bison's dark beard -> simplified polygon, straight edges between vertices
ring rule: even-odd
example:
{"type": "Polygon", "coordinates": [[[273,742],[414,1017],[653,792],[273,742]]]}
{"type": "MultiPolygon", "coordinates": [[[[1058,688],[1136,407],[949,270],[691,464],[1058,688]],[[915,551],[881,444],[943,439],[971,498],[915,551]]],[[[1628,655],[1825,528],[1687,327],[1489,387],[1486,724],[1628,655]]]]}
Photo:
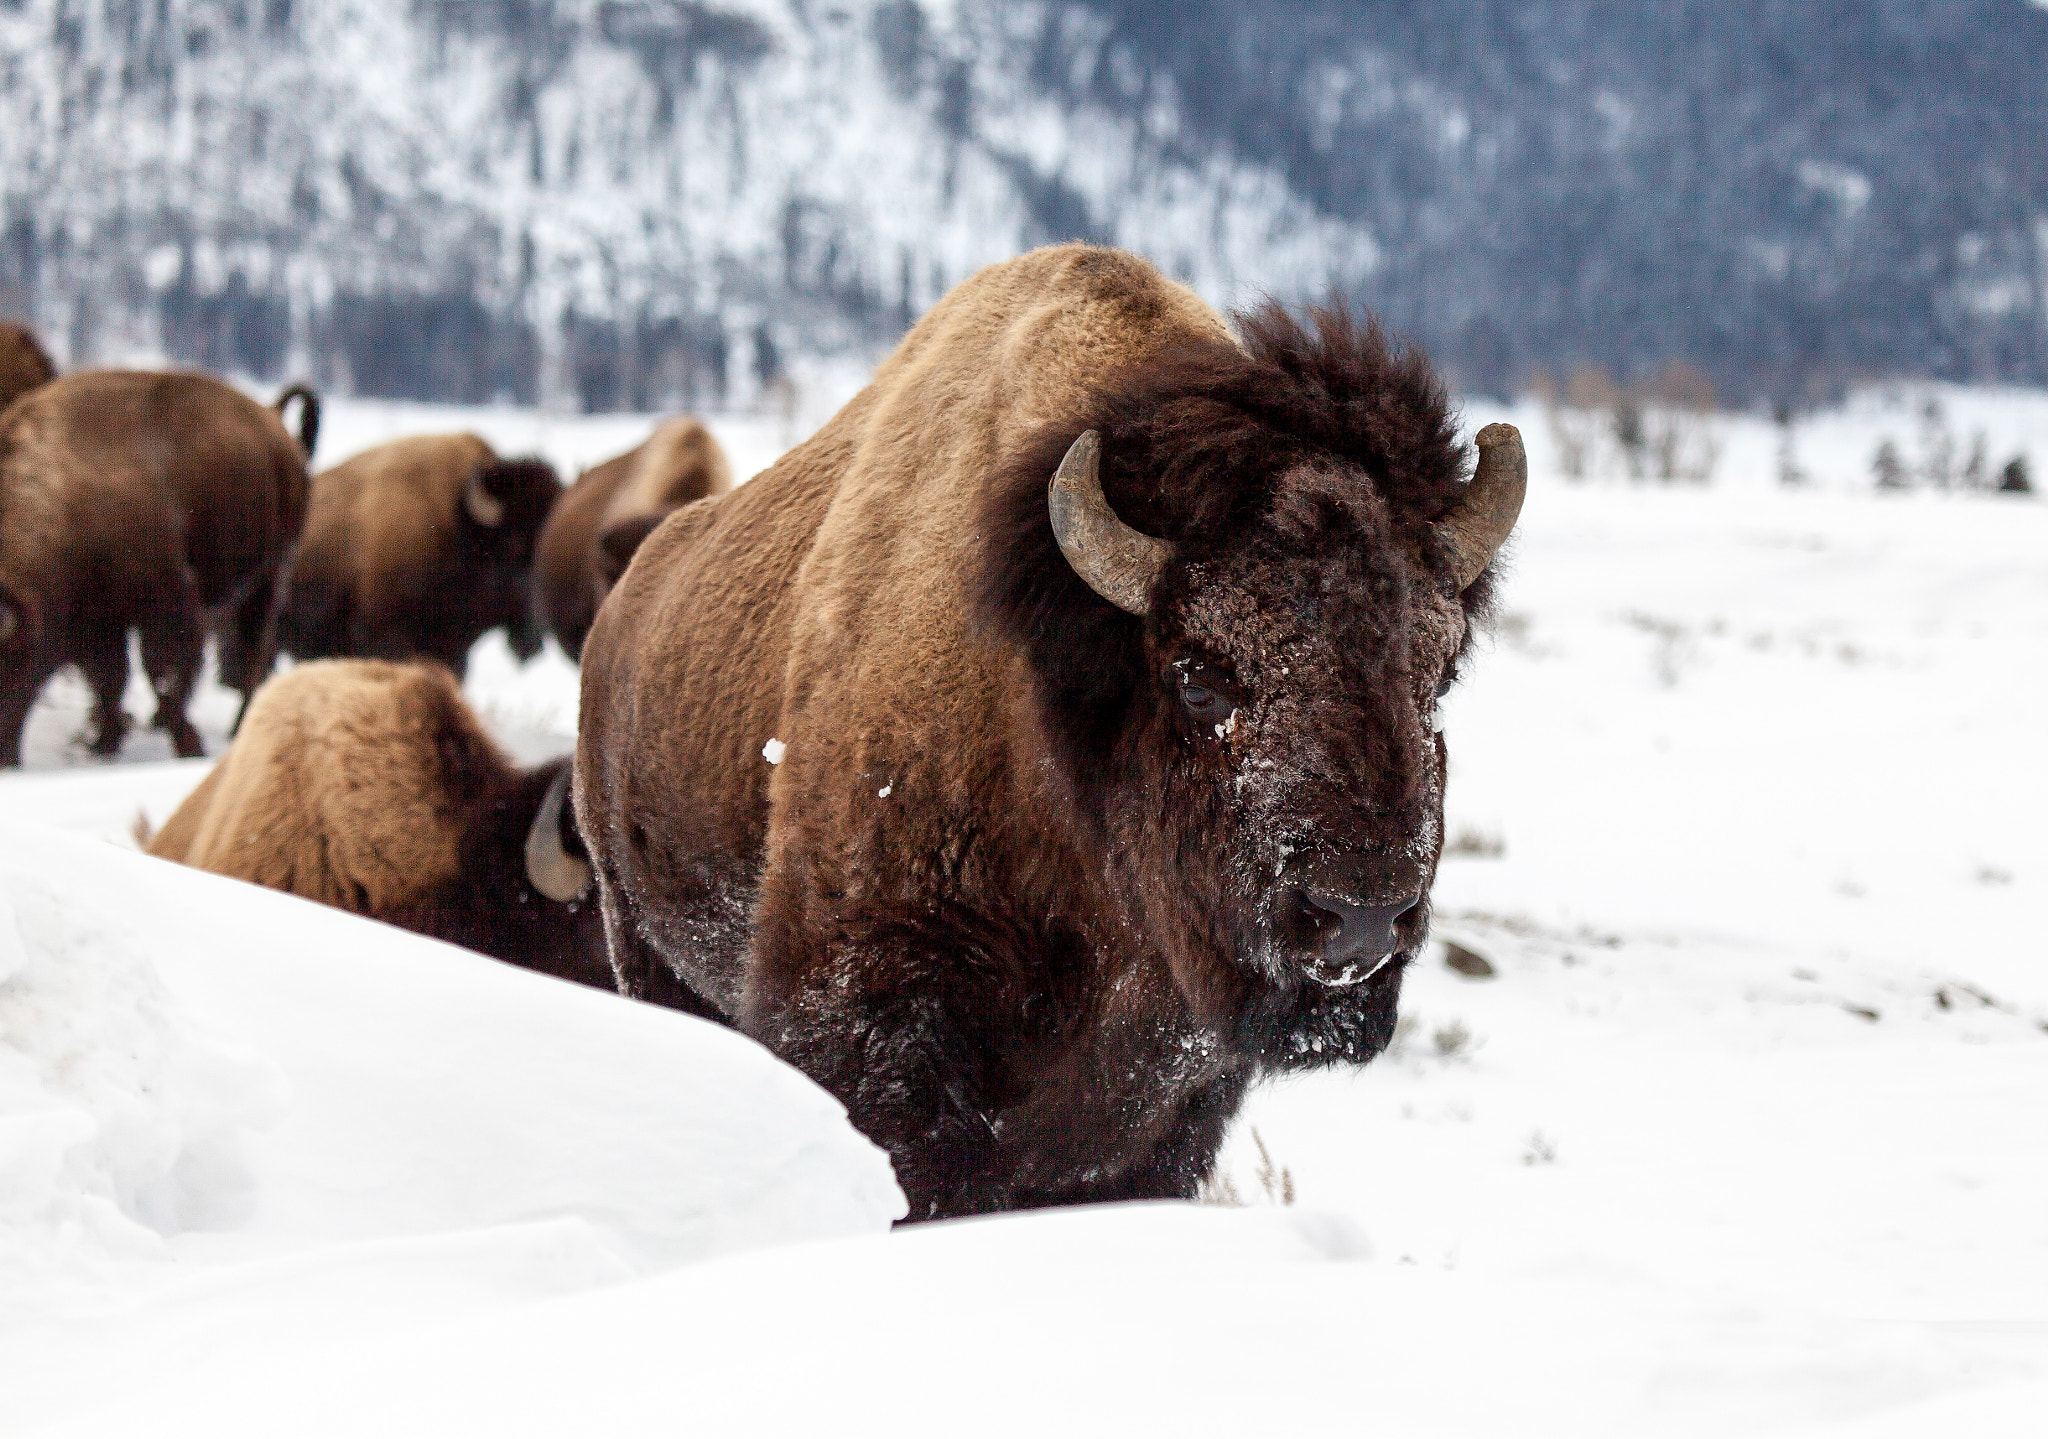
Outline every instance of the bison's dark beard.
{"type": "Polygon", "coordinates": [[[1251,987],[1230,1027],[1230,1046],[1268,1070],[1306,1070],[1339,1063],[1364,1064],[1384,1051],[1393,1039],[1402,974],[1410,960],[1413,950],[1400,952],[1373,977],[1351,987],[1330,988],[1303,977],[1281,984],[1260,981],[1251,987]]]}

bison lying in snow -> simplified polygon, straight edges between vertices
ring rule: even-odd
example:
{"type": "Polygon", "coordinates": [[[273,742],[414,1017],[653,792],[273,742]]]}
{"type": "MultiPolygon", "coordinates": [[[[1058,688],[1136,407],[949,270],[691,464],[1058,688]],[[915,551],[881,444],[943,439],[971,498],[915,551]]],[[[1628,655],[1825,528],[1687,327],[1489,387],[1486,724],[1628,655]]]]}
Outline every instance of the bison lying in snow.
{"type": "Polygon", "coordinates": [[[505,625],[515,650],[525,659],[540,648],[529,597],[535,539],[561,489],[553,469],[540,459],[501,459],[474,434],[409,437],[378,446],[316,476],[304,536],[292,565],[278,625],[280,647],[299,658],[358,656],[395,660],[419,656],[437,659],[461,676],[472,644],[490,629],[505,625]]]}
{"type": "Polygon", "coordinates": [[[571,773],[566,758],[521,773],[490,742],[447,672],[436,665],[332,660],[299,666],[262,687],[234,744],[148,845],[149,853],[379,919],[541,971],[607,988],[614,985],[589,889],[590,873],[564,797],[571,773]]]}
{"type": "Polygon", "coordinates": [[[731,489],[731,473],[721,447],[699,420],[685,417],[665,421],[641,446],[587,470],[563,495],[541,532],[535,568],[536,594],[542,619],[571,657],[578,657],[596,610],[644,537],[669,513],[686,503],[731,489]]]}
{"type": "Polygon", "coordinates": [[[54,379],[57,373],[54,365],[31,331],[12,323],[0,323],[0,410],[5,410],[10,403],[21,395],[54,379]]]}
{"type": "Polygon", "coordinates": [[[1471,481],[1443,391],[1421,355],[1390,351],[1375,327],[1326,312],[1310,331],[1272,307],[1242,318],[1243,347],[1193,294],[1123,253],[1069,245],[983,270],[933,309],[835,420],[746,487],[678,513],[650,537],[600,613],[585,650],[576,786],[615,968],[627,992],[725,1016],[821,1081],[892,1155],[916,1217],[1076,1201],[1193,1194],[1249,1081],[1262,1072],[1372,1058],[1390,1039],[1403,968],[1421,941],[1440,842],[1445,750],[1432,718],[1489,592],[1488,565],[1517,518],[1525,468],[1516,431],[1489,425],[1471,481]]]}
{"type": "Polygon", "coordinates": [[[168,731],[180,756],[199,755],[203,745],[184,714],[210,629],[219,634],[221,678],[248,697],[272,667],[275,585],[304,520],[307,492],[305,455],[318,421],[318,401],[298,386],[286,394],[305,399],[300,442],[287,433],[278,414],[213,379],[195,374],[107,372],[75,373],[32,390],[0,415],[0,764],[17,764],[22,726],[44,680],[65,663],[76,663],[95,692],[95,751],[118,751],[128,723],[120,704],[129,669],[127,632],[138,630],[143,662],[157,697],[156,727],[168,731]]]}

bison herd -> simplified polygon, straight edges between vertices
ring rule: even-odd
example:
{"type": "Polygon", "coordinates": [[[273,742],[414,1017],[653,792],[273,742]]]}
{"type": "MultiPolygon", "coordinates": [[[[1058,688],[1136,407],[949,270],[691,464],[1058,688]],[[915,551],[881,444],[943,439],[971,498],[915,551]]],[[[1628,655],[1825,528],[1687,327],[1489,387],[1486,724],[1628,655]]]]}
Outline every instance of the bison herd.
{"type": "Polygon", "coordinates": [[[1262,1074],[1372,1058],[1390,1041],[1403,971],[1422,943],[1441,840],[1446,749],[1435,713],[1489,608],[1494,558],[1517,521],[1527,466],[1512,426],[1482,429],[1474,468],[1428,361],[1338,308],[1300,320],[1271,305],[1225,323],[1191,292],[1126,253],[1068,244],[985,269],[941,300],[825,428],[741,488],[703,425],[679,419],[564,490],[543,461],[500,458],[473,435],[402,439],[307,478],[319,404],[295,388],[271,410],[199,375],[52,374],[32,339],[0,332],[0,614],[7,759],[41,681],[68,662],[95,688],[95,747],[118,747],[130,629],[178,752],[199,752],[183,710],[208,632],[245,707],[229,751],[149,844],[155,854],[341,906],[521,964],[732,1024],[814,1077],[892,1157],[915,1219],[1062,1203],[1194,1194],[1248,1085],[1262,1074]],[[552,630],[583,675],[576,757],[522,771],[494,745],[456,688],[469,645],[500,625],[525,656],[552,630]],[[266,682],[279,647],[305,662],[266,682]],[[296,437],[276,410],[301,402],[296,437]]]}

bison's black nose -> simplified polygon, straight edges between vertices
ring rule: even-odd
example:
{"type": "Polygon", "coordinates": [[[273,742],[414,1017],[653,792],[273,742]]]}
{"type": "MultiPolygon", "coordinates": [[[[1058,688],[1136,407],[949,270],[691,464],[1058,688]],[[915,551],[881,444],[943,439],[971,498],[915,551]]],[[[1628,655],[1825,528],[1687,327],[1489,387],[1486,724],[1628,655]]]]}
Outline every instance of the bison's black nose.
{"type": "Polygon", "coordinates": [[[1421,898],[1417,893],[1385,903],[1360,905],[1326,893],[1308,892],[1305,897],[1310,908],[1318,913],[1322,960],[1342,962],[1377,959],[1397,950],[1396,928],[1400,920],[1416,908],[1421,898]]]}

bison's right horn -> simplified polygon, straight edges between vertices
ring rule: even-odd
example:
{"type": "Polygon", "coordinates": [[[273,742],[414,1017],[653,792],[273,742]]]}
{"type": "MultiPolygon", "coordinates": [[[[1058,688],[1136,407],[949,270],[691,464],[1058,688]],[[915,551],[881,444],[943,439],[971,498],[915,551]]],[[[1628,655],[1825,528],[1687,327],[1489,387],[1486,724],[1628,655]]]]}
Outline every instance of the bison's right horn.
{"type": "Polygon", "coordinates": [[[490,493],[483,483],[484,467],[479,465],[470,475],[466,482],[463,497],[465,507],[473,520],[482,527],[491,528],[498,526],[504,519],[504,502],[490,493]]]}
{"type": "Polygon", "coordinates": [[[1452,551],[1458,586],[1462,591],[1482,574],[1516,523],[1526,492],[1527,462],[1522,439],[1516,426],[1498,422],[1485,426],[1474,439],[1481,454],[1474,474],[1457,506],[1436,522],[1436,530],[1452,551]]]}
{"type": "Polygon", "coordinates": [[[1061,551],[1073,570],[1097,593],[1130,614],[1143,616],[1150,608],[1150,592],[1174,551],[1171,543],[1146,534],[1124,523],[1108,504],[1099,480],[1100,436],[1093,430],[1082,433],[1068,450],[1050,484],[1047,503],[1052,527],[1061,551]]]}
{"type": "Polygon", "coordinates": [[[592,876],[589,862],[570,855],[563,845],[561,833],[562,807],[572,771],[566,764],[558,773],[546,792],[527,837],[524,856],[528,879],[536,891],[553,901],[565,904],[583,899],[587,895],[592,876]]]}

